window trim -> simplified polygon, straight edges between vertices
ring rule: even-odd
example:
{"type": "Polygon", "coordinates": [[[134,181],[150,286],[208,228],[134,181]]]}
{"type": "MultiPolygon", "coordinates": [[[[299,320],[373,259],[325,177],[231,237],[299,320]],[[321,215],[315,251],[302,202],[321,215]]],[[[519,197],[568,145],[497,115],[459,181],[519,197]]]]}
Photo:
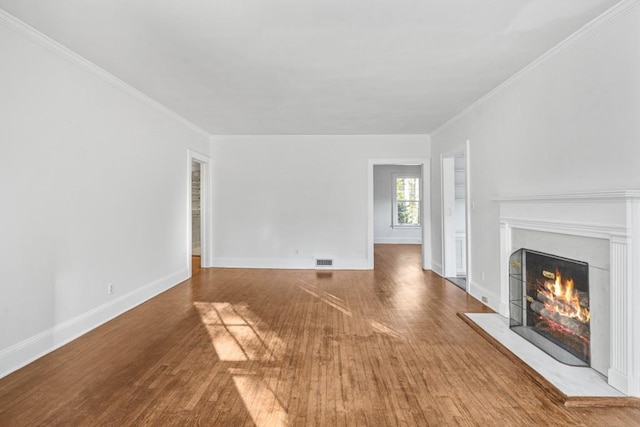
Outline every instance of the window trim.
{"type": "Polygon", "coordinates": [[[392,219],[391,228],[421,228],[422,226],[421,216],[422,212],[420,196],[421,196],[422,179],[420,174],[416,173],[392,173],[392,219]],[[414,178],[418,180],[418,191],[417,193],[418,199],[414,200],[408,200],[402,199],[398,200],[397,195],[397,182],[398,178],[414,178]],[[418,206],[418,224],[400,224],[398,221],[398,201],[405,202],[417,202],[418,206]]]}

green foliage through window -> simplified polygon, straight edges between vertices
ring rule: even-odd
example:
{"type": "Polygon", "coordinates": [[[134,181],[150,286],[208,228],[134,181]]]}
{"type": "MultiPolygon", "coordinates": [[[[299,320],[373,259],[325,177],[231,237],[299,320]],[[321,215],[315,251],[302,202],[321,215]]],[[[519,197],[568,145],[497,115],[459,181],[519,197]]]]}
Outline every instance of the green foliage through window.
{"type": "Polygon", "coordinates": [[[420,185],[418,177],[395,177],[396,192],[395,196],[396,212],[395,225],[420,225],[420,185]]]}

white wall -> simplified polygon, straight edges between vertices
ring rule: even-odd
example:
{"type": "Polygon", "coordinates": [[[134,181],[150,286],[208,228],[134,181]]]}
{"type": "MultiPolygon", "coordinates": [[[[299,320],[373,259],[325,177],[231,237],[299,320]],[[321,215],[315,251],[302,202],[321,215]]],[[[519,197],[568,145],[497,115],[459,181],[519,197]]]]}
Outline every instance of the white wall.
{"type": "Polygon", "coordinates": [[[71,53],[51,44],[39,36],[31,34],[35,42],[11,30],[4,21],[0,23],[0,118],[0,326],[0,372],[1,376],[185,279],[187,275],[188,227],[188,147],[208,154],[210,139],[142,96],[138,96],[104,76],[99,77],[71,53]],[[114,282],[114,294],[107,295],[107,284],[114,282]]]}
{"type": "Polygon", "coordinates": [[[266,136],[216,137],[212,145],[213,167],[214,266],[312,268],[314,255],[333,256],[337,268],[367,268],[368,209],[367,200],[368,158],[427,158],[430,148],[428,135],[406,135],[402,136],[266,136]]]}
{"type": "MultiPolygon", "coordinates": [[[[432,137],[432,158],[439,158],[439,154],[470,141],[470,199],[476,207],[471,213],[471,293],[478,298],[485,295],[494,309],[498,308],[500,287],[498,203],[492,200],[497,196],[512,195],[529,195],[580,191],[640,188],[640,28],[640,11],[637,3],[616,17],[604,20],[536,63],[434,133],[432,137]]],[[[433,170],[432,212],[434,264],[441,262],[440,166],[434,161],[433,170]]]]}
{"type": "MultiPolygon", "coordinates": [[[[397,165],[374,165],[374,243],[409,243],[418,244],[422,242],[422,231],[421,227],[414,227],[408,228],[404,227],[392,227],[393,221],[393,199],[394,197],[393,174],[414,174],[421,175],[421,166],[397,165]]],[[[426,203],[427,209],[431,208],[426,203]]]]}

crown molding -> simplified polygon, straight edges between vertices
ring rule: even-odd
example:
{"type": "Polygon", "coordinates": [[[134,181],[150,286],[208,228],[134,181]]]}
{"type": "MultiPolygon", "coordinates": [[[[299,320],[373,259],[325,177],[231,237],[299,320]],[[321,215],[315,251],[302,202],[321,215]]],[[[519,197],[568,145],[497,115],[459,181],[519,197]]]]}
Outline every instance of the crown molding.
{"type": "Polygon", "coordinates": [[[89,73],[114,87],[130,95],[148,105],[166,114],[194,131],[207,138],[212,137],[209,133],[185,118],[112,74],[68,48],[54,40],[17,18],[0,8],[0,25],[5,27],[55,54],[59,57],[73,64],[78,66],[89,73]]]}
{"type": "Polygon", "coordinates": [[[212,134],[211,139],[215,141],[232,140],[257,139],[271,139],[276,140],[299,139],[303,138],[310,139],[316,139],[320,140],[349,138],[356,139],[376,139],[380,140],[391,139],[404,139],[409,140],[416,139],[430,141],[431,138],[429,134],[212,134]]]}
{"type": "Polygon", "coordinates": [[[594,34],[628,13],[635,7],[640,5],[640,0],[623,0],[584,25],[579,29],[514,74],[503,82],[459,112],[448,119],[431,132],[430,135],[434,135],[485,103],[516,82],[523,76],[539,66],[557,54],[566,49],[578,41],[594,34]]]}

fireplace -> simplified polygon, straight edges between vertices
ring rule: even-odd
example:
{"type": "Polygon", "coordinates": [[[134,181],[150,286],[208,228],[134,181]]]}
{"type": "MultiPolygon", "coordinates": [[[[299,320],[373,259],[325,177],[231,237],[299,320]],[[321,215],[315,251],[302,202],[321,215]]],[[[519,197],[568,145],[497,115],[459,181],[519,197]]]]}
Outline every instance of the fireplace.
{"type": "MultiPolygon", "coordinates": [[[[607,378],[607,383],[628,396],[640,397],[640,309],[640,240],[640,190],[617,190],[555,194],[502,196],[495,199],[499,204],[500,226],[500,294],[496,295],[476,284],[490,298],[499,300],[498,312],[508,319],[510,315],[510,257],[517,248],[530,248],[542,253],[561,254],[567,258],[583,260],[589,264],[590,356],[590,367],[607,378]]],[[[526,318],[523,311],[522,326],[526,328],[526,318]]],[[[534,335],[542,337],[538,332],[529,331],[534,335]]],[[[523,291],[523,302],[527,294],[523,291]]]]}
{"type": "Polygon", "coordinates": [[[509,276],[509,300],[510,328],[561,362],[575,366],[590,366],[591,358],[590,304],[589,297],[589,268],[587,263],[526,249],[521,249],[510,255],[509,276]]]}

